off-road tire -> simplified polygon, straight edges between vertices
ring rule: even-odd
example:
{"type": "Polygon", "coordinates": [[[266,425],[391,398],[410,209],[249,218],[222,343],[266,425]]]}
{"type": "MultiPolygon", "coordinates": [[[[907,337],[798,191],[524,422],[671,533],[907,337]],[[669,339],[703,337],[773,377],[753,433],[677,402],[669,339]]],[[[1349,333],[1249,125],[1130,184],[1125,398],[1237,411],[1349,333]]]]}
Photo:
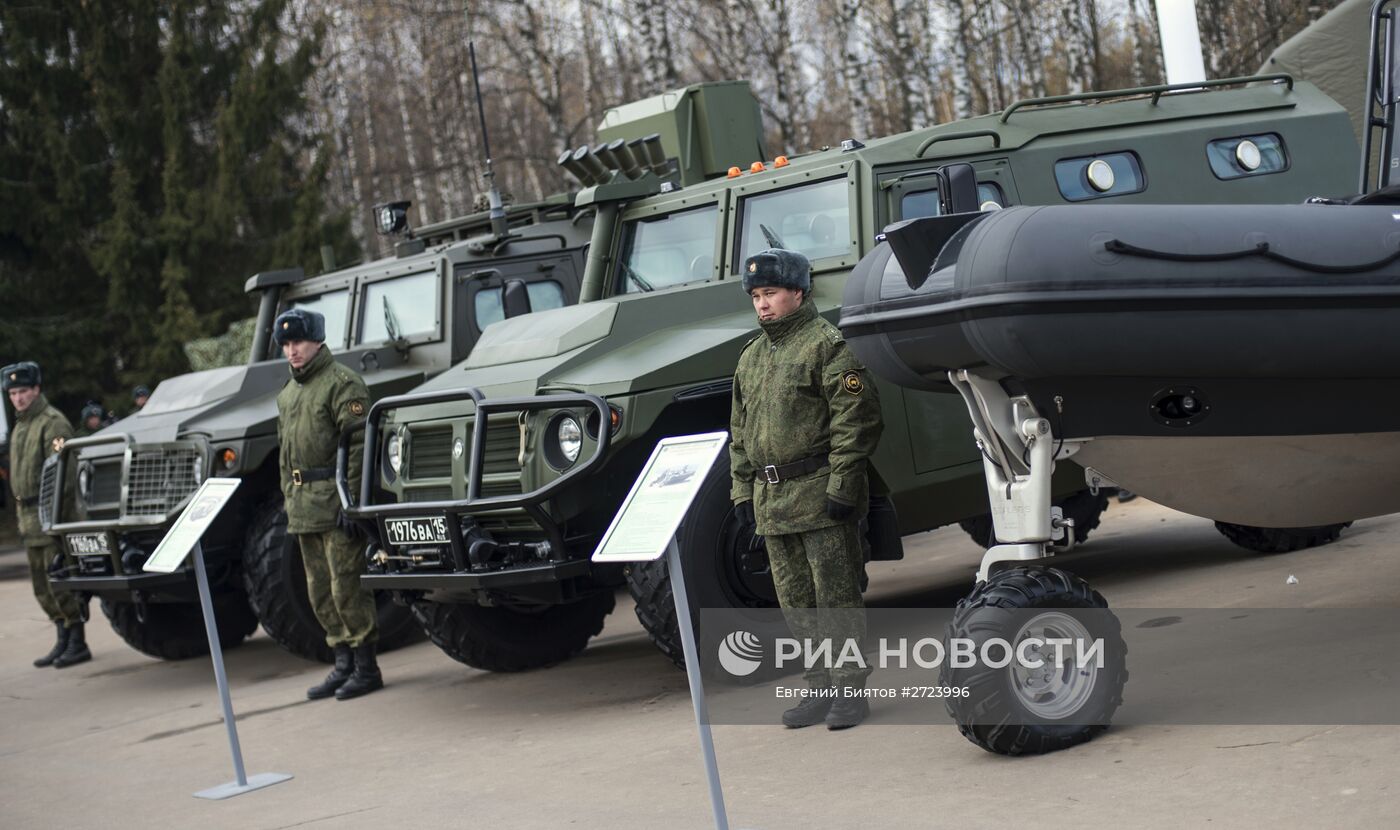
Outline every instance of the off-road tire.
{"type": "Polygon", "coordinates": [[[1235,524],[1218,521],[1214,523],[1217,530],[1234,544],[1252,551],[1263,553],[1284,553],[1329,544],[1337,540],[1344,529],[1350,526],[1352,522],[1318,526],[1291,528],[1266,528],[1235,524]]]}
{"type": "Polygon", "coordinates": [[[567,660],[582,652],[590,639],[602,630],[605,618],[615,607],[614,592],[603,590],[571,603],[527,609],[502,606],[486,606],[418,601],[412,605],[412,612],[431,641],[452,658],[474,668],[495,672],[518,672],[550,666],[567,660]]]}
{"type": "MultiPolygon", "coordinates": [[[[101,599],[101,606],[114,631],[129,645],[146,655],[164,660],[182,660],[209,654],[209,645],[200,605],[196,603],[148,603],[142,611],[136,603],[101,599]]],[[[214,594],[215,615],[221,648],[225,650],[235,648],[257,629],[258,621],[244,593],[239,590],[214,594]]]]}
{"type": "MultiPolygon", "coordinates": [[[[1109,494],[1103,489],[1096,495],[1086,489],[1062,498],[1053,503],[1062,509],[1064,517],[1073,519],[1075,523],[1074,531],[1076,544],[1082,544],[1087,540],[1091,532],[1100,525],[1102,513],[1107,509],[1109,494]]],[[[991,514],[987,513],[960,521],[959,525],[977,544],[984,548],[990,547],[993,543],[993,526],[991,514]]]]}
{"type": "MultiPolygon", "coordinates": [[[[697,616],[701,608],[776,608],[778,604],[769,571],[765,582],[762,573],[739,576],[733,559],[726,555],[748,547],[753,535],[739,523],[729,496],[731,480],[727,447],[716,460],[700,488],[689,514],[676,536],[686,572],[686,586],[692,614],[697,616]]],[[[677,666],[684,669],[684,656],[666,556],[653,561],[630,564],[627,571],[628,588],[634,600],[637,617],[657,648],[677,666]]],[[[749,555],[762,558],[753,560],[766,562],[766,553],[758,552],[749,555]]]]}
{"type": "MultiPolygon", "coordinates": [[[[326,663],[334,662],[333,650],[325,643],[325,632],[316,618],[307,594],[305,569],[294,537],[286,532],[287,518],[279,497],[265,501],[254,511],[243,553],[243,576],[247,594],[263,628],[279,645],[296,655],[326,663]]],[[[422,630],[408,608],[392,602],[387,592],[375,592],[378,615],[378,651],[385,652],[422,640],[422,630]]]]}
{"type": "MultiPolygon", "coordinates": [[[[1079,618],[1092,636],[1103,639],[1105,661],[1085,702],[1071,716],[1079,723],[1035,723],[1011,687],[1014,682],[1011,667],[991,668],[979,662],[968,668],[952,668],[950,659],[943,662],[939,682],[940,686],[969,688],[967,697],[947,698],[945,706],[965,738],[989,752],[1006,755],[1038,754],[1067,748],[1086,741],[1106,729],[1121,702],[1127,678],[1126,649],[1116,617],[1100,611],[1079,618]]],[[[958,603],[948,629],[948,637],[973,639],[980,655],[982,641],[999,636],[1010,642],[1017,632],[1005,630],[1025,620],[1020,614],[1015,621],[1006,619],[1006,610],[1033,609],[1107,609],[1107,602],[1082,579],[1059,569],[1034,567],[999,571],[958,603]]]]}

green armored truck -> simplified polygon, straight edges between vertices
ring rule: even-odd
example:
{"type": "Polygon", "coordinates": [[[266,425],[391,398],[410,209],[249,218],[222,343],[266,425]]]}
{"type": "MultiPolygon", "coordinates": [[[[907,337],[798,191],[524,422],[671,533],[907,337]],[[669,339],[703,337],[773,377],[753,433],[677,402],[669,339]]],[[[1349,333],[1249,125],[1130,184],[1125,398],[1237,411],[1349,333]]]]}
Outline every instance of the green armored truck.
{"type": "MultiPolygon", "coordinates": [[[[278,643],[301,656],[328,661],[332,654],[307,599],[304,572],[294,537],[288,536],[279,486],[275,396],[290,375],[270,336],[272,321],[282,309],[306,307],[326,315],[327,340],[338,360],[362,373],[374,397],[405,392],[467,356],[488,325],[505,318],[571,304],[577,300],[593,211],[576,208],[571,194],[511,207],[493,222],[489,210],[406,232],[407,202],[375,206],[377,229],[401,236],[391,257],[307,278],[300,269],[260,273],[247,280],[246,291],[261,298],[248,364],[192,373],[162,381],[141,411],[92,436],[70,441],[44,474],[40,516],[68,553],[66,572],[51,579],[55,587],[97,596],[115,631],[132,646],[151,656],[174,660],[208,652],[191,570],[168,575],[142,573],[142,565],[205,477],[240,477],[244,484],[203,540],[224,648],[238,644],[261,624],[278,643]]],[[[386,649],[422,636],[418,624],[385,594],[379,597],[381,642],[386,649]]],[[[333,481],[305,485],[332,488],[333,481]]]]}
{"type": "MultiPolygon", "coordinates": [[[[468,359],[404,396],[385,398],[371,408],[366,429],[363,484],[352,513],[379,536],[365,583],[403,596],[437,645],[463,663],[490,670],[521,670],[558,662],[582,650],[613,608],[615,588],[628,584],[644,627],[664,654],[681,657],[665,562],[622,568],[590,564],[589,557],[656,442],[665,437],[727,428],[732,374],[740,351],[758,332],[737,272],[747,256],[768,246],[798,249],[812,261],[814,297],[823,316],[835,320],[849,272],[892,222],[923,216],[1024,204],[1107,203],[1280,203],[1349,191],[1357,164],[1356,141],[1345,111],[1310,84],[1275,75],[1019,101],[1000,113],[880,139],[852,140],[787,159],[763,153],[757,102],[743,83],[701,84],[609,111],[597,131],[598,147],[582,147],[560,158],[585,177],[576,205],[597,210],[579,305],[506,321],[487,331],[468,359]],[[615,160],[622,131],[658,133],[647,170],[615,160]]],[[[873,501],[866,532],[872,560],[901,558],[901,536],[960,521],[984,545],[991,530],[981,465],[961,399],[879,383],[885,433],[871,466],[873,501]]],[[[750,538],[729,502],[728,462],[723,458],[704,483],[678,541],[695,607],[762,607],[776,604],[765,552],[750,538]]],[[[1064,462],[1055,475],[1061,532],[1079,541],[1096,525],[1105,497],[1086,492],[1083,469],[1064,462]]]]}

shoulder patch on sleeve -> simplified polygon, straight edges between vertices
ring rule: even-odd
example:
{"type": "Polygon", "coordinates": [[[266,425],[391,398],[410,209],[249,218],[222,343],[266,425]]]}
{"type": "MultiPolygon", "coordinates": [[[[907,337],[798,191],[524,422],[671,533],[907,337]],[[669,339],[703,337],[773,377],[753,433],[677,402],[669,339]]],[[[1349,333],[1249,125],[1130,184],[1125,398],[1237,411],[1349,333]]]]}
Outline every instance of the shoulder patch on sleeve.
{"type": "Polygon", "coordinates": [[[347,406],[348,410],[352,416],[361,417],[365,414],[365,407],[362,401],[358,400],[351,400],[347,406]]]}
{"type": "Polygon", "coordinates": [[[864,390],[864,383],[859,372],[852,370],[848,370],[842,373],[841,378],[842,388],[847,392],[853,395],[859,396],[864,390]]]}
{"type": "Polygon", "coordinates": [[[52,452],[56,454],[61,452],[66,442],[62,436],[58,436],[53,439],[51,443],[52,452]]]}

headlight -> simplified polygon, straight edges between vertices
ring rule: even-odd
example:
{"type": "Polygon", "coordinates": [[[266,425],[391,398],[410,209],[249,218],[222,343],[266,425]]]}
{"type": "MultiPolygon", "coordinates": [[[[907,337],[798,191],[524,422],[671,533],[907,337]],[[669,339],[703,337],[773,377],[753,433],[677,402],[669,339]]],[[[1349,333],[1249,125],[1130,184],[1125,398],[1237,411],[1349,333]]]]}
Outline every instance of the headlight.
{"type": "Polygon", "coordinates": [[[399,475],[402,465],[402,445],[401,436],[396,433],[390,436],[387,443],[386,452],[389,465],[395,475],[399,475]]]}
{"type": "Polygon", "coordinates": [[[91,471],[89,467],[85,465],[79,469],[77,479],[79,492],[84,501],[88,501],[90,497],[91,471]]]}
{"type": "Polygon", "coordinates": [[[203,456],[195,456],[193,463],[193,468],[194,480],[197,482],[204,482],[204,468],[205,462],[203,456]]]}
{"type": "Polygon", "coordinates": [[[560,451],[568,464],[573,464],[577,459],[580,453],[582,444],[582,430],[578,421],[573,416],[565,416],[558,421],[557,436],[560,451]]]}

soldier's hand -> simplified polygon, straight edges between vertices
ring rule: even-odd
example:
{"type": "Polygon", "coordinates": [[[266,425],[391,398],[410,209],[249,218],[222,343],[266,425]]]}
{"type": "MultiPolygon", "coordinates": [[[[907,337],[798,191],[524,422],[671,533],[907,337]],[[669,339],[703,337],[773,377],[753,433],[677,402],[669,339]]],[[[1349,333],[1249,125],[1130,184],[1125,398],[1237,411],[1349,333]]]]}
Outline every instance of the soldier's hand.
{"type": "Polygon", "coordinates": [[[826,504],[826,512],[828,517],[837,521],[846,521],[851,519],[855,516],[856,508],[854,505],[849,505],[835,500],[828,497],[826,504]]]}
{"type": "Polygon", "coordinates": [[[359,541],[367,538],[364,529],[356,522],[347,517],[342,510],[337,510],[336,519],[337,528],[354,540],[359,541]]]}
{"type": "Polygon", "coordinates": [[[735,512],[738,519],[744,527],[751,530],[756,527],[756,519],[752,500],[746,500],[735,505],[735,512]]]}

